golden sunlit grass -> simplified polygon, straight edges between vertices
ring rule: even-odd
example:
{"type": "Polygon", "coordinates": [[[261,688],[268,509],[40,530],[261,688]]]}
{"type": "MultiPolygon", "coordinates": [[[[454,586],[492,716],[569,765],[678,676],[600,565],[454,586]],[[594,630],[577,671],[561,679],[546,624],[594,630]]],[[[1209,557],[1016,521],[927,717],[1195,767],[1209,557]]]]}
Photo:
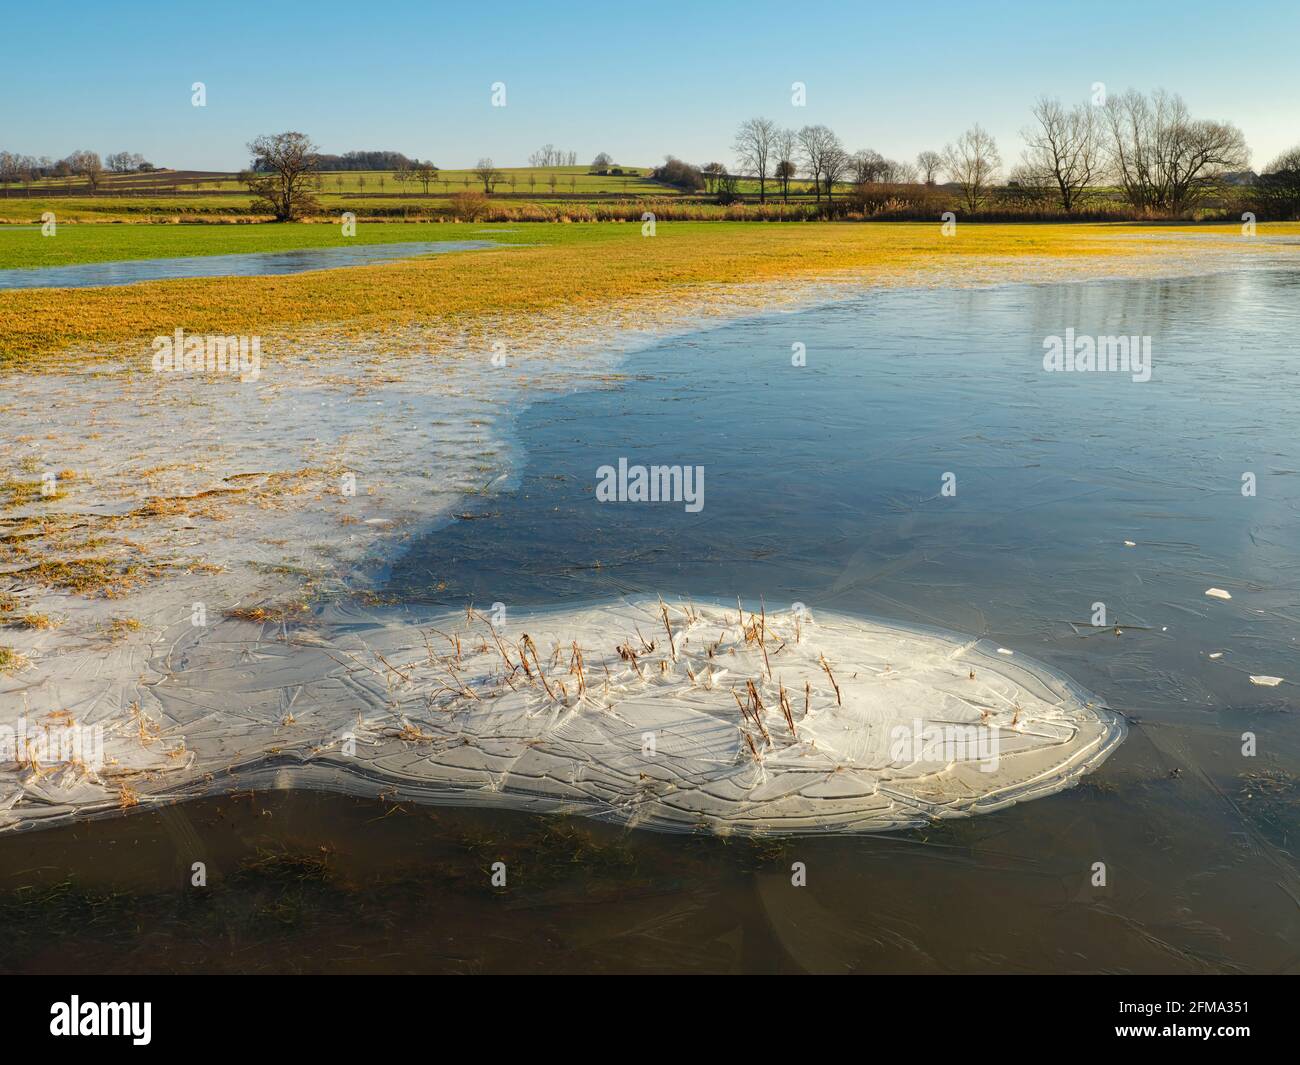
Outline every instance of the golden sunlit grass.
{"type": "Polygon", "coordinates": [[[147,578],[156,575],[156,568],[107,557],[84,557],[68,559],[46,559],[24,568],[10,571],[9,576],[21,579],[25,582],[74,592],[83,595],[100,595],[106,598],[115,598],[124,594],[147,578]]]}
{"type": "Polygon", "coordinates": [[[0,646],[0,674],[10,674],[18,671],[26,663],[26,657],[10,647],[0,646]]]}
{"type": "Polygon", "coordinates": [[[112,619],[103,627],[104,634],[114,641],[123,639],[142,630],[143,624],[139,619],[128,616],[120,616],[112,619]]]}
{"type": "MultiPolygon", "coordinates": [[[[332,326],[349,335],[412,324],[454,324],[462,329],[493,316],[610,305],[643,297],[668,297],[721,284],[854,274],[884,280],[918,270],[959,268],[972,262],[1032,262],[1048,258],[1098,263],[1110,256],[1143,256],[1170,249],[1168,237],[1185,229],[1128,225],[963,225],[956,236],[942,237],[938,223],[862,224],[660,223],[655,237],[643,237],[637,224],[602,223],[567,226],[522,225],[507,239],[537,244],[289,276],[188,279],[100,289],[35,289],[0,292],[0,364],[36,364],[62,351],[136,350],[144,361],[153,336],[170,334],[178,325],[193,333],[258,335],[303,324],[332,326]]],[[[1195,232],[1237,236],[1237,227],[1195,227],[1195,232]]],[[[1300,232],[1295,225],[1260,227],[1271,233],[1300,232]]]]}
{"type": "Polygon", "coordinates": [[[60,621],[52,616],[38,613],[27,613],[16,616],[10,623],[13,627],[44,631],[58,627],[60,621]]]}
{"type": "Polygon", "coordinates": [[[225,612],[228,619],[248,621],[255,623],[279,623],[306,616],[311,608],[304,602],[291,602],[285,604],[234,608],[225,612]]]}

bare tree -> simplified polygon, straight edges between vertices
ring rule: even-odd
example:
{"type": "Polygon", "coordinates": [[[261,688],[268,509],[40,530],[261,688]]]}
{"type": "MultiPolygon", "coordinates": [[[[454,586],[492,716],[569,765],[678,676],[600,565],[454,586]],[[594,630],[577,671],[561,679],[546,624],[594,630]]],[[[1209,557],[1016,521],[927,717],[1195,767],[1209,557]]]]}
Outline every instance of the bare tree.
{"type": "Polygon", "coordinates": [[[765,186],[769,173],[769,163],[779,132],[777,125],[769,119],[759,117],[747,120],[740,125],[732,148],[736,153],[741,169],[757,175],[760,192],[760,203],[765,203],[765,186]]]}
{"type": "Polygon", "coordinates": [[[1070,212],[1099,174],[1102,166],[1101,138],[1096,108],[1084,103],[1066,111],[1059,101],[1042,97],[1035,104],[1032,113],[1037,124],[1022,131],[1025,146],[1022,174],[1036,182],[1044,178],[1056,189],[1062,209],[1070,212]]]}
{"type": "Polygon", "coordinates": [[[918,180],[918,169],[912,164],[907,162],[889,159],[885,159],[881,171],[881,180],[886,183],[903,184],[915,184],[918,180]]]}
{"type": "Polygon", "coordinates": [[[424,161],[415,163],[414,172],[414,176],[421,184],[424,194],[428,196],[430,185],[435,179],[438,173],[438,168],[428,161],[424,161]]]}
{"type": "Polygon", "coordinates": [[[4,190],[4,194],[7,198],[9,184],[18,182],[20,178],[21,166],[21,160],[19,156],[8,151],[0,151],[0,185],[4,190]]]}
{"type": "Polygon", "coordinates": [[[816,199],[819,203],[821,196],[821,180],[824,175],[828,158],[835,152],[842,152],[838,139],[830,129],[823,125],[804,126],[797,134],[798,144],[803,157],[805,170],[813,182],[816,199]]]}
{"type": "Polygon", "coordinates": [[[775,176],[781,183],[783,203],[788,203],[789,184],[791,179],[797,176],[797,166],[792,160],[782,159],[776,165],[775,176]]]}
{"type": "Polygon", "coordinates": [[[483,185],[484,193],[490,195],[495,185],[504,179],[504,175],[495,165],[491,158],[481,158],[476,165],[474,172],[483,185]]]}
{"type": "Polygon", "coordinates": [[[1241,131],[1231,123],[1192,119],[1182,98],[1159,90],[1149,97],[1132,90],[1108,99],[1103,112],[1109,139],[1110,160],[1117,180],[1131,204],[1140,209],[1182,213],[1194,207],[1225,173],[1245,169],[1250,156],[1241,131]]]}
{"type": "Polygon", "coordinates": [[[700,167],[700,172],[704,180],[705,193],[715,191],[716,181],[727,173],[725,165],[719,162],[710,162],[700,167]]]}
{"type": "Polygon", "coordinates": [[[834,139],[823,155],[822,164],[823,175],[825,180],[828,203],[833,200],[834,185],[844,179],[851,171],[851,157],[841,146],[838,139],[834,139]]]}
{"type": "Polygon", "coordinates": [[[854,181],[859,184],[870,183],[883,180],[883,173],[886,161],[878,152],[870,149],[863,149],[853,154],[850,158],[850,168],[854,181]]]}
{"type": "Polygon", "coordinates": [[[612,157],[608,153],[602,152],[596,155],[591,165],[591,169],[603,169],[611,167],[614,162],[612,157]]]}
{"type": "Polygon", "coordinates": [[[1007,180],[1008,192],[1022,204],[1038,209],[1046,209],[1053,199],[1060,203],[1060,194],[1052,173],[1041,167],[1022,162],[1013,169],[1007,180]]]}
{"type": "Polygon", "coordinates": [[[102,178],[103,164],[98,153],[87,150],[77,150],[70,154],[65,161],[69,173],[82,177],[86,182],[92,194],[96,191],[102,178]]]}
{"type": "Polygon", "coordinates": [[[1272,162],[1259,177],[1257,195],[1269,213],[1279,218],[1292,218],[1300,216],[1300,144],[1284,153],[1272,162]]]}
{"type": "Polygon", "coordinates": [[[926,185],[931,186],[935,185],[937,175],[942,165],[942,158],[939,153],[931,150],[924,150],[917,155],[916,163],[926,185]]]}
{"type": "Polygon", "coordinates": [[[956,142],[945,147],[943,155],[943,164],[951,179],[961,187],[966,209],[972,213],[978,211],[1001,164],[1001,160],[994,137],[977,124],[966,131],[956,142]]]}
{"type": "Polygon", "coordinates": [[[795,157],[798,146],[798,135],[793,129],[783,128],[777,131],[773,149],[776,160],[775,177],[781,181],[783,202],[788,202],[789,186],[790,180],[797,175],[797,167],[795,157]]]}
{"type": "Polygon", "coordinates": [[[256,198],[252,209],[270,211],[278,221],[292,221],[321,209],[313,194],[320,188],[317,147],[306,134],[291,131],[273,135],[261,135],[247,145],[252,157],[252,166],[241,178],[256,198]]]}

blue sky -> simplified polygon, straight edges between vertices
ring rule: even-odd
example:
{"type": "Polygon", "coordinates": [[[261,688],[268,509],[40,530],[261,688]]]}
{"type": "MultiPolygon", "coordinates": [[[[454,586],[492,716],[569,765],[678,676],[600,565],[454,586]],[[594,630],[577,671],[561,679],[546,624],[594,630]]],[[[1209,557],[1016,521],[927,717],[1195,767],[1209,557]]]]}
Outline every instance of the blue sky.
{"type": "Polygon", "coordinates": [[[1230,119],[1243,129],[1258,167],[1300,139],[1300,1],[1146,2],[948,4],[771,2],[672,4],[464,2],[306,3],[283,0],[106,4],[99,2],[14,4],[6,14],[0,77],[0,149],[59,158],[78,148],[137,151],[162,166],[230,171],[247,163],[246,143],[256,134],[298,128],[327,150],[392,148],[454,168],[490,155],[499,166],[524,165],[530,152],[549,141],[587,161],[601,150],[628,164],[651,164],[670,152],[694,162],[732,161],[733,130],[742,119],[761,114],[791,126],[825,122],[851,150],[869,147],[896,159],[941,146],[977,120],[996,135],[1006,164],[1016,161],[1029,108],[1040,93],[1082,102],[1099,80],[1110,90],[1167,88],[1182,93],[1195,116],[1230,119]],[[189,86],[206,83],[207,107],[191,107],[189,86]],[[791,107],[790,85],[807,84],[807,107],[791,107]],[[506,84],[507,107],[491,107],[490,86],[506,84]]]}

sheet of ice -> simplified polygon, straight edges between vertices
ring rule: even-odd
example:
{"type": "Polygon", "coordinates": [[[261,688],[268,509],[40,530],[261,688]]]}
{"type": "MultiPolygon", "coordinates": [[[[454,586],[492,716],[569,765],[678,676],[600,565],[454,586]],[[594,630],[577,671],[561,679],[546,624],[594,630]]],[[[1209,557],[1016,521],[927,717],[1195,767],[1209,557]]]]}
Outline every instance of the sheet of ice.
{"type": "MultiPolygon", "coordinates": [[[[660,830],[750,834],[885,830],[990,810],[1060,790],[1097,765],[1124,737],[1123,721],[1045,666],[997,655],[995,646],[838,615],[792,614],[641,600],[514,616],[500,624],[473,611],[416,620],[403,612],[340,606],[269,641],[265,623],[228,619],[206,627],[171,626],[139,683],[118,691],[112,721],[128,721],[105,738],[105,766],[26,767],[9,781],[1,824],[28,825],[241,788],[305,787],[436,803],[481,803],[544,812],[572,812],[660,830]]],[[[89,721],[103,705],[84,708],[89,721]]]]}

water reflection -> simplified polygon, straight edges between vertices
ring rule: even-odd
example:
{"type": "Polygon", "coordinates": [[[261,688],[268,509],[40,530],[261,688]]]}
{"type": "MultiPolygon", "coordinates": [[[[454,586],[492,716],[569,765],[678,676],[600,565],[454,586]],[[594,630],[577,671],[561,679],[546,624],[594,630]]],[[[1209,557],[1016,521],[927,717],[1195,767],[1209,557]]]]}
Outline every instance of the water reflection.
{"type": "Polygon", "coordinates": [[[309,271],[363,265],[422,255],[485,249],[496,245],[486,241],[422,241],[303,249],[289,251],[115,261],[50,267],[0,270],[0,288],[89,287],[126,285],[146,281],[217,276],[253,276],[293,274],[309,271]]]}

